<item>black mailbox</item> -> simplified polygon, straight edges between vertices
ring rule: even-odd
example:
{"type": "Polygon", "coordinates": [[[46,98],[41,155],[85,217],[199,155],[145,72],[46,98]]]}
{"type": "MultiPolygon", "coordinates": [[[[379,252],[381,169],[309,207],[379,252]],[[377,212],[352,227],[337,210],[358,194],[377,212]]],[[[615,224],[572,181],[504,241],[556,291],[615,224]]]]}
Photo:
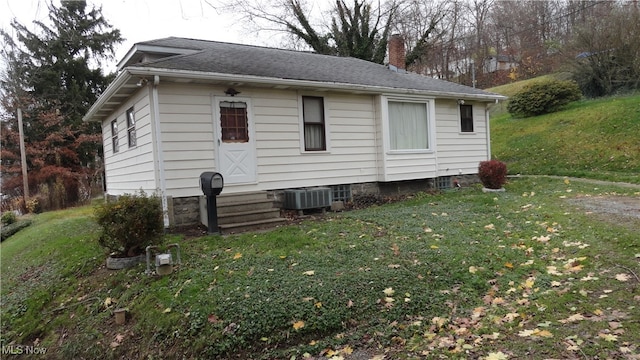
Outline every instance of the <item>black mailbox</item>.
{"type": "Polygon", "coordinates": [[[201,188],[205,196],[214,196],[220,194],[224,186],[224,182],[223,178],[221,174],[216,172],[203,172],[200,177],[201,188]]]}
{"type": "Polygon", "coordinates": [[[203,192],[207,199],[207,208],[208,230],[208,234],[219,234],[220,230],[218,224],[217,209],[216,196],[220,194],[223,188],[224,184],[223,176],[219,173],[215,172],[203,172],[200,176],[200,184],[203,192]]]}

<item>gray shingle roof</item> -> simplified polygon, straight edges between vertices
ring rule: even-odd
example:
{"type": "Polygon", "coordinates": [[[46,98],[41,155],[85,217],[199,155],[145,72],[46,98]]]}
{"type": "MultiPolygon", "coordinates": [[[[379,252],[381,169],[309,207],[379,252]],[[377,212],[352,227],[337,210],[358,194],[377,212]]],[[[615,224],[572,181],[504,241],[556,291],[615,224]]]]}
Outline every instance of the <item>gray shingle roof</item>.
{"type": "Polygon", "coordinates": [[[173,56],[133,66],[140,67],[249,76],[280,79],[312,81],[330,83],[437,92],[502,98],[502,96],[466,86],[411,73],[395,72],[382,65],[354,58],[323,55],[313,53],[219,42],[172,37],[139,43],[141,45],[197,50],[193,53],[173,56]]]}

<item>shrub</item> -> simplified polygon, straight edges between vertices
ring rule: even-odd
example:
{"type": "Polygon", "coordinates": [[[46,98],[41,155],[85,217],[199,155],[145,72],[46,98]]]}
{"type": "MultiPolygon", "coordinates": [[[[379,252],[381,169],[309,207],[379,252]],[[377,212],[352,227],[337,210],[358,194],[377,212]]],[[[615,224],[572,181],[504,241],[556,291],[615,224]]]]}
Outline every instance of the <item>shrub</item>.
{"type": "Polygon", "coordinates": [[[506,164],[500,161],[496,160],[489,160],[480,162],[478,171],[478,175],[484,187],[490,189],[500,189],[506,182],[507,169],[506,164]]]}
{"type": "Polygon", "coordinates": [[[576,83],[572,81],[546,80],[533,83],[527,86],[510,98],[507,108],[508,112],[516,116],[523,116],[525,117],[545,114],[557,111],[567,104],[573,101],[579,100],[582,96],[580,89],[576,83]]]}
{"type": "Polygon", "coordinates": [[[9,225],[15,223],[17,220],[17,218],[14,212],[12,211],[7,211],[3,213],[1,217],[1,221],[3,225],[9,225]]]}
{"type": "Polygon", "coordinates": [[[19,221],[13,223],[2,227],[1,233],[0,236],[0,241],[4,241],[5,240],[19,231],[31,225],[32,221],[28,219],[27,220],[23,220],[19,221]]]}
{"type": "Polygon", "coordinates": [[[141,190],[139,194],[126,194],[119,197],[117,201],[106,202],[98,206],[94,210],[96,221],[101,228],[101,233],[98,241],[100,245],[120,256],[133,256],[142,254],[147,246],[161,243],[164,229],[163,214],[159,197],[155,195],[147,197],[141,190]]]}

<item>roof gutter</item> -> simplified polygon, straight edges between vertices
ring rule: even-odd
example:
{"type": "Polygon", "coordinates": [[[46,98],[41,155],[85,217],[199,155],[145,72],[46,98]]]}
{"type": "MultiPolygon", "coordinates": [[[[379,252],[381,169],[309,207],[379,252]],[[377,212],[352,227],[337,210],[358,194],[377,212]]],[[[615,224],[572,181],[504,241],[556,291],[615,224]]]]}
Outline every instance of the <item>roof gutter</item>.
{"type": "Polygon", "coordinates": [[[462,97],[471,100],[498,101],[507,99],[507,97],[496,94],[463,94],[452,92],[445,92],[411,89],[361,85],[339,83],[266,77],[220,73],[216,73],[169,69],[161,68],[137,67],[129,67],[125,69],[132,75],[139,76],[152,76],[156,75],[180,78],[184,79],[218,81],[223,82],[244,82],[256,84],[296,87],[308,87],[317,88],[321,85],[321,87],[333,90],[337,90],[379,94],[380,93],[416,94],[430,96],[435,96],[454,99],[458,99],[462,97]]]}

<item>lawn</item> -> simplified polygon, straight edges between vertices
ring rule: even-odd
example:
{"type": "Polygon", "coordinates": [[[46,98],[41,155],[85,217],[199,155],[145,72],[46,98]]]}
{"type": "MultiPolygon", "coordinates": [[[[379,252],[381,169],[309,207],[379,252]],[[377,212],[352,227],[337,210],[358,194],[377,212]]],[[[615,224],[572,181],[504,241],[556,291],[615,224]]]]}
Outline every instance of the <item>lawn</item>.
{"type": "MultiPolygon", "coordinates": [[[[526,118],[515,118],[499,109],[494,109],[491,121],[491,136],[492,156],[506,163],[510,174],[522,174],[572,176],[640,184],[640,93],[592,100],[581,100],[568,105],[564,110],[545,115],[526,118]]],[[[512,91],[512,88],[496,88],[492,91],[512,91]]]]}
{"type": "Polygon", "coordinates": [[[46,349],[46,358],[122,358],[359,359],[477,358],[489,359],[556,358],[638,358],[640,326],[640,244],[637,237],[640,220],[624,210],[606,215],[593,210],[592,200],[613,204],[620,199],[638,209],[640,190],[559,178],[536,177],[511,179],[505,193],[483,193],[477,186],[434,194],[420,193],[404,201],[310,219],[271,231],[223,237],[211,236],[188,238],[179,234],[167,235],[167,243],[181,244],[183,262],[179,270],[165,277],[147,276],[144,264],[127,271],[108,271],[103,267],[104,252],[94,244],[98,234],[89,207],[35,216],[33,225],[2,243],[2,351],[14,350],[20,345],[46,349]],[[115,325],[113,313],[116,308],[127,308],[127,324],[115,325]]]}

